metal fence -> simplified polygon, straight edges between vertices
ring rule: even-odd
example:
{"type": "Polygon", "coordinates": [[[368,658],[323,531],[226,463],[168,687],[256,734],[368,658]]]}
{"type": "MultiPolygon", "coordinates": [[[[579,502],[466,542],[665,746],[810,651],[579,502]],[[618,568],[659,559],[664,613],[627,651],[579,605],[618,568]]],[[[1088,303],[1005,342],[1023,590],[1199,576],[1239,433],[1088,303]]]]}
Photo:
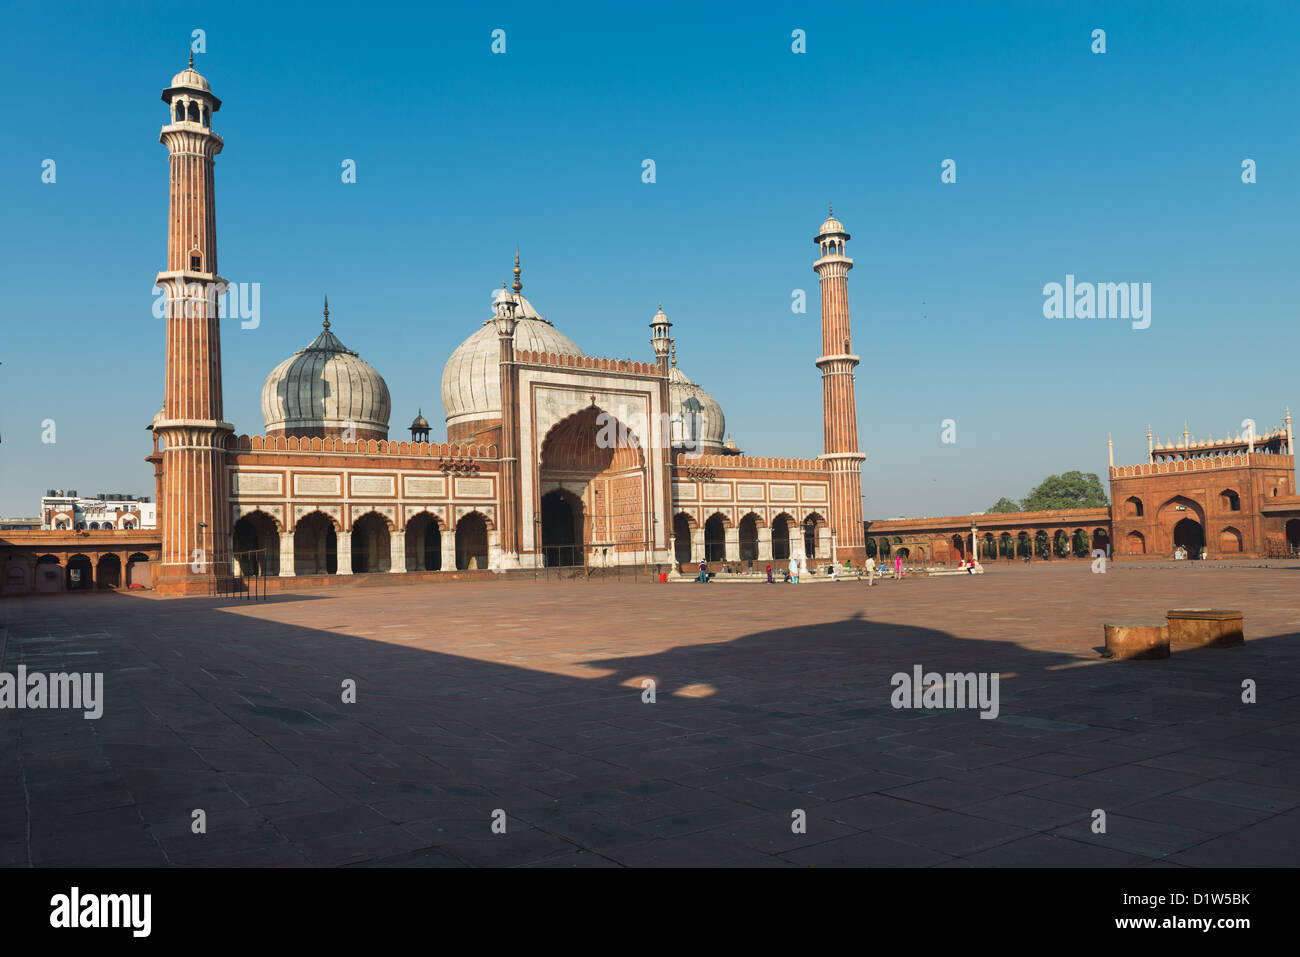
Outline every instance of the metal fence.
{"type": "Polygon", "coordinates": [[[229,563],[209,563],[209,597],[232,597],[244,600],[266,600],[266,555],[264,549],[233,553],[233,561],[229,563]]]}

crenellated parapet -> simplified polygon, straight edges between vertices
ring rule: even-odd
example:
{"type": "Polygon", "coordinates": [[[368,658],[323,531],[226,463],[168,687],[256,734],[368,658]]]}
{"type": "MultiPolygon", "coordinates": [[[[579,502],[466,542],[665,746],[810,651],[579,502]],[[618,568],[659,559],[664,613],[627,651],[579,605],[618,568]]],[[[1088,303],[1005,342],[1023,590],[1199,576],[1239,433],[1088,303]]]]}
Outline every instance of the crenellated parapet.
{"type": "Polygon", "coordinates": [[[516,349],[514,361],[531,365],[551,366],[561,368],[630,374],[640,376],[662,376],[659,365],[632,360],[580,355],[563,355],[516,349]]]}
{"type": "Polygon", "coordinates": [[[1294,461],[1292,455],[1254,452],[1174,460],[1132,465],[1111,467],[1109,473],[1110,479],[1143,477],[1191,472],[1199,472],[1253,466],[1293,469],[1294,461]]]}
{"type": "Polygon", "coordinates": [[[819,459],[785,458],[721,455],[694,455],[682,452],[675,455],[673,465],[680,470],[710,468],[765,470],[789,472],[795,471],[824,472],[828,470],[828,462],[819,459]]]}
{"type": "Polygon", "coordinates": [[[478,460],[495,462],[499,457],[496,445],[481,445],[417,442],[392,440],[346,440],[335,437],[315,437],[240,435],[231,437],[226,448],[235,451],[300,452],[413,457],[440,459],[453,471],[456,464],[478,460]]]}

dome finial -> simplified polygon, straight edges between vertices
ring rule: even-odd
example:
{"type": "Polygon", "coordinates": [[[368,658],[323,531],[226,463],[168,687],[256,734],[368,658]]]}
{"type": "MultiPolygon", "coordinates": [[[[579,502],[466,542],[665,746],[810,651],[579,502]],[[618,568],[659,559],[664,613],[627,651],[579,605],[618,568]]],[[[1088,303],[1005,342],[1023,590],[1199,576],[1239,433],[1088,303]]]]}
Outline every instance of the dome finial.
{"type": "Polygon", "coordinates": [[[670,345],[671,365],[675,368],[677,363],[675,352],[675,341],[670,345]]]}
{"type": "Polygon", "coordinates": [[[828,215],[833,217],[833,204],[828,202],[828,215]]]}
{"type": "Polygon", "coordinates": [[[520,278],[521,273],[520,264],[519,247],[517,246],[516,250],[515,263],[513,271],[514,275],[514,281],[511,288],[516,295],[520,294],[522,290],[522,286],[520,278]]]}
{"type": "Polygon", "coordinates": [[[189,51],[189,57],[188,68],[192,70],[194,66],[193,57],[193,50],[192,45],[189,51]]]}
{"type": "Polygon", "coordinates": [[[324,307],[323,312],[324,318],[323,323],[323,327],[327,332],[330,328],[330,324],[329,317],[330,313],[328,307],[328,297],[326,293],[324,297],[324,307]]]}

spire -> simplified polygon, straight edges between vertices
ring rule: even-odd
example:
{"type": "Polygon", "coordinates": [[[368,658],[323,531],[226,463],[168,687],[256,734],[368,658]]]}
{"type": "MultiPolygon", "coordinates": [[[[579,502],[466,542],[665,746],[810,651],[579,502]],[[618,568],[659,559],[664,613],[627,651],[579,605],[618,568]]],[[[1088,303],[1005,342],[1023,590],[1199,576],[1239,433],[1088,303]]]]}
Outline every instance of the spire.
{"type": "Polygon", "coordinates": [[[191,45],[189,53],[188,69],[194,69],[193,54],[193,49],[191,45]]]}
{"type": "Polygon", "coordinates": [[[324,307],[323,312],[324,318],[323,323],[323,327],[327,332],[330,328],[330,324],[329,317],[330,313],[328,307],[328,297],[326,293],[324,297],[324,307]]]}
{"type": "Polygon", "coordinates": [[[675,368],[677,363],[675,352],[675,342],[670,345],[671,365],[675,368]]]}
{"type": "Polygon", "coordinates": [[[517,245],[515,263],[513,271],[514,275],[514,281],[512,285],[513,292],[517,295],[521,293],[522,289],[522,285],[520,279],[521,272],[520,265],[519,249],[517,245]]]}
{"type": "Polygon", "coordinates": [[[833,217],[833,204],[828,202],[828,217],[833,217]]]}

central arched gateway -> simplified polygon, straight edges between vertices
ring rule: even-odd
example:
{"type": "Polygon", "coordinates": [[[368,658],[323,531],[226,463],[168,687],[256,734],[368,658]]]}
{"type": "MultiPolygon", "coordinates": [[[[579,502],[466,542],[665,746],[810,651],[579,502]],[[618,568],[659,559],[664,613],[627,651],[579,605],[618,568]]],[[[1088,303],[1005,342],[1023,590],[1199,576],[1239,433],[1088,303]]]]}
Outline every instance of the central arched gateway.
{"type": "Polygon", "coordinates": [[[559,421],[551,428],[542,444],[538,476],[540,493],[537,509],[541,548],[545,563],[573,565],[634,563],[646,557],[654,539],[646,457],[634,432],[594,404],[559,421]]]}
{"type": "Polygon", "coordinates": [[[1186,549],[1188,559],[1198,559],[1205,543],[1204,530],[1200,523],[1190,518],[1184,518],[1176,523],[1173,530],[1173,539],[1175,547],[1181,546],[1186,549]]]}
{"type": "Polygon", "coordinates": [[[584,564],[584,521],[582,501],[576,494],[566,489],[554,489],[542,497],[541,532],[544,565],[551,567],[562,566],[576,566],[584,564]]]}

